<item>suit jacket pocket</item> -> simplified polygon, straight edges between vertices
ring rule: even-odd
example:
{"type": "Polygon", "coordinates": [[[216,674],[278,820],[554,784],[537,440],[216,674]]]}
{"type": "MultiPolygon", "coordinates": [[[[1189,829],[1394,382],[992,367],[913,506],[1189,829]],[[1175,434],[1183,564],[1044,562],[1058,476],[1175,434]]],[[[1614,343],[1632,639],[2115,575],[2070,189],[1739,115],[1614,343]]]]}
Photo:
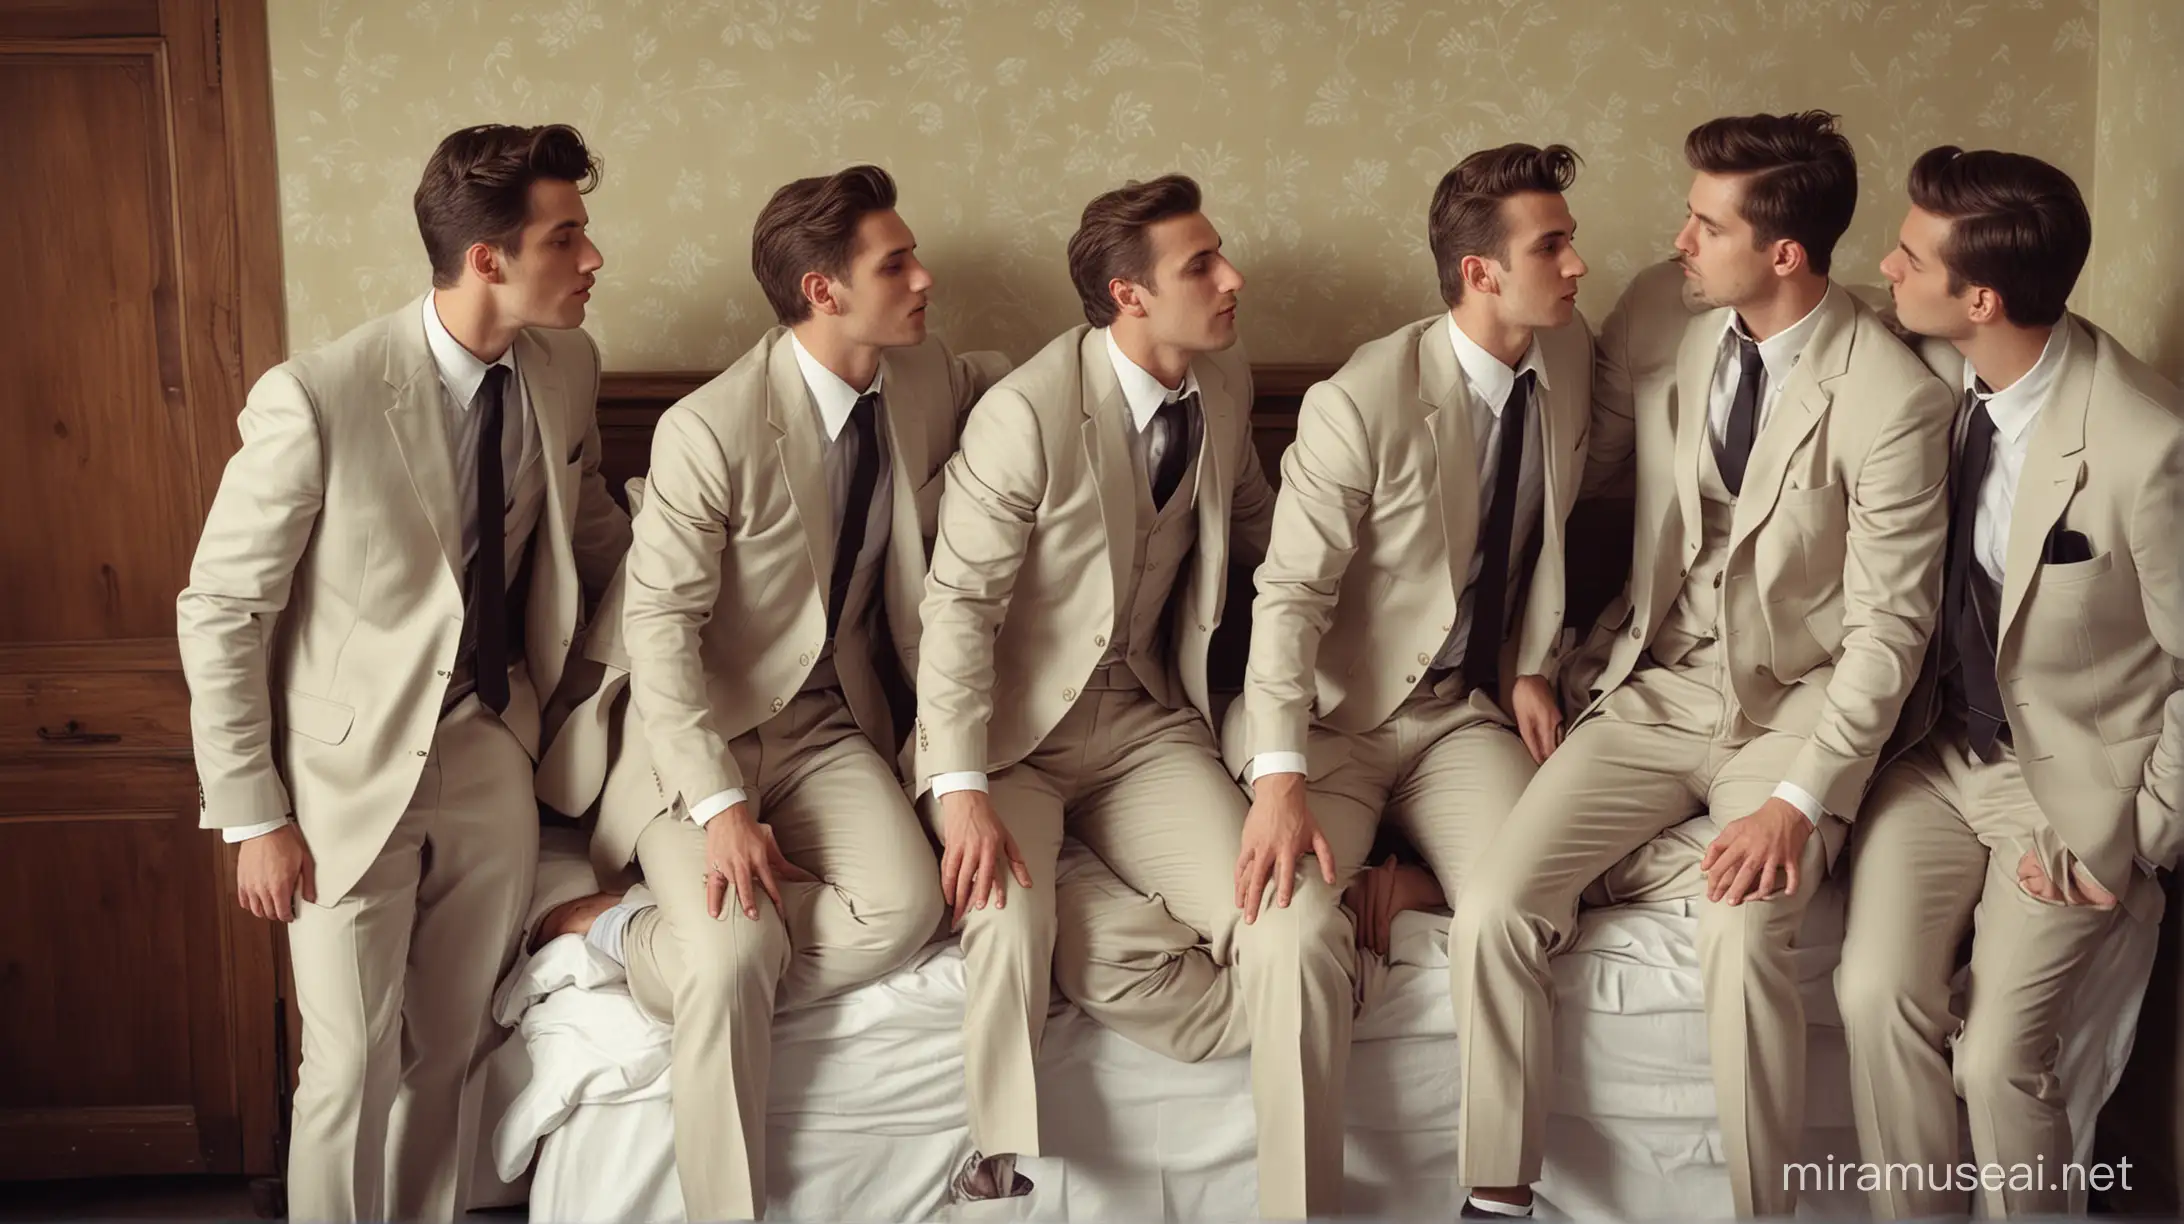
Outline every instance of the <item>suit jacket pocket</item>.
{"type": "Polygon", "coordinates": [[[2041,585],[2067,584],[2091,580],[2110,570],[2113,563],[2113,551],[2106,551],[2088,560],[2066,563],[2042,564],[2037,571],[2041,585]]]}
{"type": "Polygon", "coordinates": [[[353,724],[354,712],[352,707],[289,688],[283,692],[283,711],[287,727],[295,733],[327,745],[338,745],[345,740],[353,724]]]}

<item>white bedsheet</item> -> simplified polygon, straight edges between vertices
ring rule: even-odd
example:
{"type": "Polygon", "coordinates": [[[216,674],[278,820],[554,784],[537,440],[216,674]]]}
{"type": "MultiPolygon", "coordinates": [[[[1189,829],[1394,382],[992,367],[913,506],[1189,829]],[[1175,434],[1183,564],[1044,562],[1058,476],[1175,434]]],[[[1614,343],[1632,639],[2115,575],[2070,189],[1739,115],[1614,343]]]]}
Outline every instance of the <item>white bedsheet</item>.
{"type": "MultiPolygon", "coordinates": [[[[1700,1013],[1693,903],[1672,902],[1589,911],[1575,947],[1555,961],[1559,1082],[1540,1194],[1548,1215],[1723,1218],[1731,1214],[1700,1013]]],[[[953,944],[936,944],[900,972],[841,998],[778,1017],[767,1151],[771,1219],[927,1219],[941,1207],[944,1179],[969,1148],[960,1083],[961,956],[953,944]]],[[[537,1154],[529,1185],[531,1218],[542,1221],[681,1220],[665,1074],[667,1031],[639,1013],[613,965],[568,937],[517,966],[502,990],[503,1012],[519,1029],[491,1064],[489,1148],[499,1178],[517,1185],[537,1154]]],[[[1050,1020],[1040,1066],[1043,1133],[1049,1157],[1024,1163],[1038,1185],[1030,1218],[1246,1219],[1256,1204],[1247,1059],[1180,1065],[1133,1045],[1063,1005],[1050,1020]]],[[[1404,914],[1385,993],[1358,1026],[1349,1077],[1346,1212],[1443,1219],[1453,1215],[1456,1066],[1442,918],[1404,914]]],[[[2093,1118],[2122,1072],[2155,937],[2150,927],[2107,942],[2075,1001],[2060,1068],[2083,1157],[2093,1118]]],[[[1854,1155],[1844,1048],[1828,982],[1840,944],[1840,900],[1823,893],[1807,923],[1800,960],[1810,1023],[1807,1158],[1854,1155]]],[[[1860,1194],[1808,1195],[1807,1214],[1864,1214],[1860,1194]]]]}

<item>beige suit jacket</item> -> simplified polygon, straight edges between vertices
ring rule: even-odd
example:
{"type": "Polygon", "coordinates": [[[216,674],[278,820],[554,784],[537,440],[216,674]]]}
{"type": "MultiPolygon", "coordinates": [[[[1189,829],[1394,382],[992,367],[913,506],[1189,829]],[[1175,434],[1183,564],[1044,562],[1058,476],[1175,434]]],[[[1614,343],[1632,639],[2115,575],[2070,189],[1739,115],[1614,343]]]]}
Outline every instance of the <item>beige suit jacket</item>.
{"type": "MultiPolygon", "coordinates": [[[[458,650],[464,610],[460,556],[463,520],[443,414],[444,391],[423,330],[421,300],[269,370],[253,387],[239,422],[243,445],[226,469],[177,608],[180,653],[192,696],[192,727],[204,827],[243,827],[294,815],[314,855],[320,903],[338,901],[368,868],[412,797],[431,745],[458,650]]],[[[520,332],[514,349],[546,467],[546,506],[533,536],[524,657],[513,667],[505,722],[535,760],[541,751],[541,711],[559,686],[583,620],[584,598],[604,589],[629,541],[629,526],[598,474],[601,449],[595,418],[598,352],[583,331],[520,332]]]]}
{"type": "MultiPolygon", "coordinates": [[[[1838,285],[1823,302],[1819,324],[1759,432],[1733,519],[1723,583],[1730,681],[1743,713],[1762,726],[1808,737],[1786,777],[1845,820],[1852,816],[1914,681],[1936,617],[1947,519],[1946,478],[1953,397],[1867,306],[1838,285]]],[[[1699,464],[1707,436],[1709,387],[1729,309],[1689,315],[1656,277],[1617,306],[1602,331],[1588,486],[1602,485],[1618,466],[1636,463],[1632,572],[1623,594],[1603,611],[1579,663],[1566,669],[1566,689],[1591,712],[1636,670],[1702,545],[1699,464]]]]}
{"type": "MultiPolygon", "coordinates": [[[[1027,756],[1068,712],[1107,649],[1135,529],[1138,498],[1127,433],[1129,411],[1109,355],[1104,330],[1078,326],[1058,337],[981,399],[966,423],[959,453],[949,462],[933,559],[922,606],[924,653],[917,673],[918,717],[908,772],[918,793],[940,772],[997,771],[1027,756]]],[[[1275,501],[1251,440],[1252,379],[1240,347],[1194,361],[1203,421],[1195,497],[1197,539],[1180,577],[1171,626],[1183,694],[1154,694],[1177,706],[1186,699],[1211,722],[1206,675],[1208,643],[1223,614],[1232,538],[1254,557],[1264,552],[1275,501]]]]}
{"type": "MultiPolygon", "coordinates": [[[[630,862],[640,833],[670,798],[692,803],[746,783],[727,744],[777,714],[808,680],[825,644],[825,599],[836,547],[824,461],[827,437],[785,329],[776,327],[720,375],[670,408],[659,420],[627,565],[615,582],[584,655],[607,669],[599,695],[569,718],[566,787],[546,797],[558,810],[580,814],[602,791],[618,708],[635,711],[623,734],[641,735],[658,779],[658,794],[602,803],[592,857],[611,871],[630,862]],[[625,676],[632,701],[615,701],[625,676]]],[[[905,736],[890,717],[880,669],[898,667],[904,680],[916,674],[919,644],[917,612],[942,484],[940,477],[969,407],[1008,366],[998,353],[954,355],[937,338],[882,356],[883,436],[891,467],[893,505],[880,592],[882,615],[838,626],[833,659],[845,701],[863,732],[890,759],[905,736]]]]}
{"type": "MultiPolygon", "coordinates": [[[[2105,333],[2072,315],[2066,353],[2054,390],[2033,425],[2010,519],[1997,643],[1997,672],[2014,746],[2028,786],[2057,834],[2103,885],[2122,898],[2149,894],[2127,887],[2138,863],[2173,868],[2184,848],[2184,415],[2184,395],[2105,333]],[[2071,563],[2043,563],[2043,543],[2058,529],[2084,534],[2094,555],[2071,563]]],[[[1899,744],[1909,746],[1930,731],[1939,713],[1937,642],[1906,710],[1899,744]]],[[[1920,353],[1949,386],[1962,387],[1964,361],[1952,345],[1929,339],[1920,353]]]]}
{"type": "MultiPolygon", "coordinates": [[[[1448,338],[1445,312],[1363,345],[1333,377],[1308,389],[1300,410],[1296,439],[1286,452],[1266,562],[1257,571],[1249,664],[1241,700],[1228,716],[1227,762],[1238,775],[1263,751],[1306,752],[1311,722],[1358,734],[1379,727],[1402,704],[1450,633],[1479,532],[1479,462],[1473,424],[1473,398],[1448,338]]],[[[1519,618],[1515,666],[1517,674],[1549,674],[1556,663],[1565,604],[1563,527],[1583,475],[1592,405],[1593,352],[1589,326],[1581,316],[1562,328],[1537,333],[1546,372],[1538,409],[1545,495],[1539,526],[1540,552],[1519,618]]],[[[1474,695],[1506,722],[1493,693],[1474,695]]]]}

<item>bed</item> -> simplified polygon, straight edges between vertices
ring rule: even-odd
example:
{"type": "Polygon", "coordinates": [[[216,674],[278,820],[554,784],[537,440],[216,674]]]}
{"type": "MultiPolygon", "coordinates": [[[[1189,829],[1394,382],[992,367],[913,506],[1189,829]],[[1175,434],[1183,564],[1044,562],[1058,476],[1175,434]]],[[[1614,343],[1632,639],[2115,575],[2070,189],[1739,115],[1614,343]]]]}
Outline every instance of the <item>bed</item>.
{"type": "MultiPolygon", "coordinates": [[[[1706,1058],[1692,901],[1620,905],[1587,911],[1573,949],[1555,961],[1560,1079],[1540,1197],[1545,1215],[1724,1218],[1732,1213],[1706,1058]]],[[[532,1219],[557,1222],[682,1220],[667,1082],[669,1031],[639,1013],[616,965],[571,936],[518,961],[495,1002],[512,1035],[488,1063],[474,1206],[528,1201],[532,1219]]],[[[839,998],[777,1017],[768,1152],[771,1219],[929,1219],[942,1213],[945,1178],[969,1149],[960,1083],[962,960],[953,942],[936,942],[896,974],[839,998]]],[[[1043,1129],[1051,1154],[1022,1166],[1038,1185],[1024,1218],[1250,1218],[1256,1206],[1247,1060],[1179,1065],[1104,1030],[1065,1004],[1051,1016],[1040,1067],[1043,1129]]],[[[1444,917],[1402,915],[1386,974],[1356,1031],[1348,1095],[1347,1213],[1447,1219],[1455,1213],[1456,1033],[1447,987],[1444,917]]],[[[2134,926],[2104,945],[2073,1005],[2060,1069],[2083,1159],[2089,1156],[2094,1117],[2123,1072],[2157,932],[2134,926]]],[[[1813,900],[1798,954],[1810,1020],[1807,1159],[1854,1159],[1845,1048],[1829,982],[1840,944],[1842,902],[1831,886],[1813,900]]],[[[579,841],[547,837],[535,913],[595,887],[579,841]]],[[[1861,1193],[1808,1193],[1805,1214],[1865,1216],[1861,1193]]]]}

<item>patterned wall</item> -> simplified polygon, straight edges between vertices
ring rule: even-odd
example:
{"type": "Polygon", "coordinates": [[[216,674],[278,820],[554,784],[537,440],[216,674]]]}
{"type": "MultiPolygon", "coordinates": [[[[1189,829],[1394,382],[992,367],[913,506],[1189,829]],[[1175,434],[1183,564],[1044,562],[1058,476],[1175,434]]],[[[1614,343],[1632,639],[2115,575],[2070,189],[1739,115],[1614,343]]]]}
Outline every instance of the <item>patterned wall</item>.
{"type": "MultiPolygon", "coordinates": [[[[895,171],[923,254],[939,278],[934,321],[960,347],[1001,347],[1020,358],[1079,317],[1065,276],[1063,246],[1087,197],[1128,178],[1181,168],[1207,185],[1210,213],[1247,277],[1242,328],[1256,360],[1338,360],[1362,340],[1438,307],[1422,221],[1433,182],[1466,151],[1513,139],[1571,142],[1587,160],[1571,200],[1592,269],[1581,302],[1597,321],[1633,270],[1665,253],[1690,176],[1679,152],[1687,128],[1717,114],[1819,106],[1843,112],[1865,171],[1859,219],[1838,256],[1842,276],[1869,282],[1902,214],[1902,174],[1915,154],[1940,141],[2031,151],[2092,183],[2097,80],[2104,61],[2142,79],[2145,105],[2102,123],[2101,157],[2156,123],[2175,133],[2176,39],[2150,64],[2147,42],[2110,47],[2093,0],[591,0],[283,0],[270,6],[291,347],[312,346],[420,291],[428,275],[408,204],[425,155],[444,132],[475,121],[571,121],[605,154],[608,178],[589,202],[607,262],[590,323],[613,369],[688,368],[725,364],[771,320],[747,267],[754,212],[780,181],[869,158],[895,171]],[[2170,118],[2157,111],[2166,71],[2170,118]]],[[[2173,0],[2139,0],[2134,21],[2167,28],[2173,0]]],[[[2103,281],[2128,297],[2154,273],[2150,265],[2103,281]]],[[[2161,179],[2133,188],[2152,209],[2161,179]]]]}
{"type": "Polygon", "coordinates": [[[2173,380],[2184,384],[2184,236],[2184,97],[2184,5],[2174,0],[2104,0],[2101,9],[2096,147],[2095,244],[2085,292],[2086,309],[2123,342],[2173,380]]]}

